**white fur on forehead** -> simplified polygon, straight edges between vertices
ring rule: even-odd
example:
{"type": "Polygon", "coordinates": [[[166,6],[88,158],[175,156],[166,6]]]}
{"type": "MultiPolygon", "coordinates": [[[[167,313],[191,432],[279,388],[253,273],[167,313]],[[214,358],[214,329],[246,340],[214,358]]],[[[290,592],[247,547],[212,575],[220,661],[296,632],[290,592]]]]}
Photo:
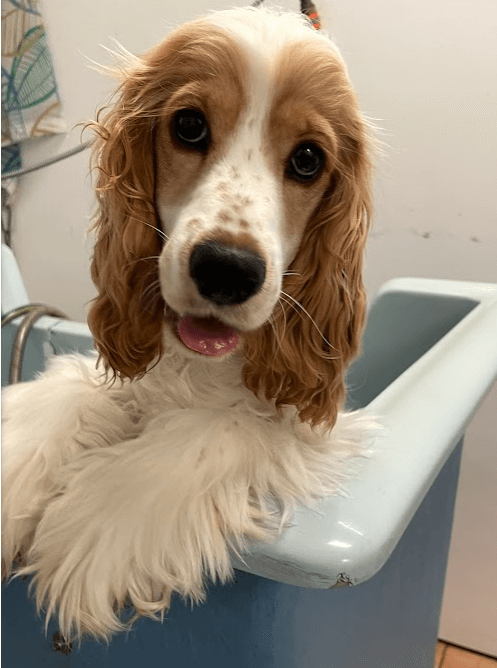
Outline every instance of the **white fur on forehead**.
{"type": "Polygon", "coordinates": [[[275,10],[266,8],[260,8],[246,7],[212,12],[205,18],[211,23],[226,30],[251,50],[256,50],[258,54],[265,54],[269,59],[283,47],[289,43],[301,41],[307,39],[320,42],[330,48],[340,57],[338,49],[325,33],[316,30],[306,16],[301,13],[275,10]]]}
{"type": "MultiPolygon", "coordinates": [[[[337,47],[324,31],[315,29],[309,19],[303,13],[274,10],[262,7],[246,7],[215,11],[200,19],[228,31],[248,51],[254,56],[254,60],[260,60],[261,56],[265,56],[266,64],[271,63],[273,57],[288,43],[301,41],[305,39],[319,42],[333,51],[343,64],[343,60],[337,47]]],[[[116,63],[113,67],[102,65],[88,59],[89,66],[104,75],[120,79],[127,77],[131,74],[147,67],[144,59],[131,53],[114,38],[114,49],[102,46],[116,63]]]]}

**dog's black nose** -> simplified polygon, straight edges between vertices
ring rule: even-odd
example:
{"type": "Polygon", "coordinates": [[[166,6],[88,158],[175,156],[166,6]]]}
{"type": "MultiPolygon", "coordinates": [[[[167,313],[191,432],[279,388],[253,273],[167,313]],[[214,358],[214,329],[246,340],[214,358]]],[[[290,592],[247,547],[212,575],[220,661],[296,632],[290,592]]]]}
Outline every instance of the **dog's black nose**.
{"type": "Polygon", "coordinates": [[[210,241],[194,247],[190,257],[190,275],[194,281],[200,294],[213,303],[225,306],[243,303],[258,291],[264,282],[266,271],[265,261],[257,254],[251,251],[234,248],[215,241],[210,241]]]}

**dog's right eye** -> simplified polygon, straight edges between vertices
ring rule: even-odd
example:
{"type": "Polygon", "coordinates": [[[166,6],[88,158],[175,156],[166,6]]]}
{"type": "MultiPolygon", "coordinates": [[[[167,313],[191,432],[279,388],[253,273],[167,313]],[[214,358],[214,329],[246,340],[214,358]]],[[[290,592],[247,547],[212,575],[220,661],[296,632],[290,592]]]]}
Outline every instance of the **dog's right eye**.
{"type": "Polygon", "coordinates": [[[192,109],[184,109],[177,112],[174,117],[173,128],[174,134],[178,141],[190,148],[201,151],[206,151],[209,137],[209,131],[207,121],[202,112],[192,109]]]}

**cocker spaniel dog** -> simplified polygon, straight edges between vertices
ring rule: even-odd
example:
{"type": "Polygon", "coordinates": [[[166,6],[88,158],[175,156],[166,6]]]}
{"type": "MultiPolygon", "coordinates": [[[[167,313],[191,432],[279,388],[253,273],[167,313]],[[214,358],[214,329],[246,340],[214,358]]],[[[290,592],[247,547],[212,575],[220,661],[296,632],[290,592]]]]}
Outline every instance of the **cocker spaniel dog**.
{"type": "Polygon", "coordinates": [[[365,313],[362,273],[363,252],[370,219],[370,144],[368,131],[338,49],[304,17],[258,9],[220,11],[178,28],[142,58],[120,52],[120,87],[112,106],[94,122],[98,209],[92,275],[99,292],[88,314],[98,356],[56,356],[37,380],[8,387],[3,395],[3,575],[31,575],[38,607],[58,616],[61,632],[68,639],[86,634],[106,640],[125,626],[119,612],[128,604],[140,615],[162,618],[174,593],[197,603],[205,599],[205,581],[226,581],[232,575],[230,553],[248,549],[251,541],[268,540],[287,524],[294,504],[341,490],[350,459],[363,453],[367,416],[341,412],[345,395],[344,374],[359,348],[365,313]]]}

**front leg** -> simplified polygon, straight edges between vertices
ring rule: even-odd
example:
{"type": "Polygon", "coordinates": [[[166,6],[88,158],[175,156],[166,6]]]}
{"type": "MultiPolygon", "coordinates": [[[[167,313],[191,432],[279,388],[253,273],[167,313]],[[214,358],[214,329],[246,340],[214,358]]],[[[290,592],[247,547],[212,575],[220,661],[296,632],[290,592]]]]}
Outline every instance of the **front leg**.
{"type": "Polygon", "coordinates": [[[38,525],[32,547],[27,556],[28,565],[21,570],[20,574],[32,574],[38,608],[46,605],[47,619],[58,610],[58,621],[61,632],[67,640],[87,634],[107,641],[112,634],[124,628],[119,618],[119,611],[128,599],[139,615],[155,617],[168,609],[173,591],[198,603],[204,599],[204,576],[226,580],[232,572],[220,514],[225,514],[223,504],[230,501],[222,489],[231,460],[220,462],[210,446],[217,441],[215,429],[209,433],[201,422],[191,422],[185,409],[165,425],[153,425],[138,438],[82,455],[64,470],[68,483],[62,495],[51,502],[38,525]]]}
{"type": "Polygon", "coordinates": [[[82,451],[108,445],[111,439],[122,439],[123,434],[135,428],[130,417],[116,402],[116,394],[102,386],[101,371],[96,369],[96,356],[69,355],[52,358],[46,371],[37,380],[10,386],[2,390],[2,569],[4,577],[10,575],[17,557],[23,558],[31,545],[36,528],[44,510],[53,498],[59,494],[66,483],[61,469],[82,451]]]}
{"type": "Polygon", "coordinates": [[[249,414],[243,406],[237,410],[184,408],[165,410],[153,418],[139,437],[82,454],[61,469],[67,484],[58,498],[52,499],[39,523],[23,574],[33,574],[38,609],[47,607],[47,620],[58,611],[60,630],[66,639],[87,634],[107,640],[123,627],[118,612],[128,600],[139,615],[162,617],[174,592],[199,603],[204,599],[204,580],[226,581],[232,573],[228,548],[243,549],[245,539],[265,540],[276,533],[289,516],[295,501],[337,490],[343,478],[345,461],[359,454],[360,416],[346,416],[337,427],[337,438],[295,433],[290,420],[267,420],[265,415],[249,414]]]}

